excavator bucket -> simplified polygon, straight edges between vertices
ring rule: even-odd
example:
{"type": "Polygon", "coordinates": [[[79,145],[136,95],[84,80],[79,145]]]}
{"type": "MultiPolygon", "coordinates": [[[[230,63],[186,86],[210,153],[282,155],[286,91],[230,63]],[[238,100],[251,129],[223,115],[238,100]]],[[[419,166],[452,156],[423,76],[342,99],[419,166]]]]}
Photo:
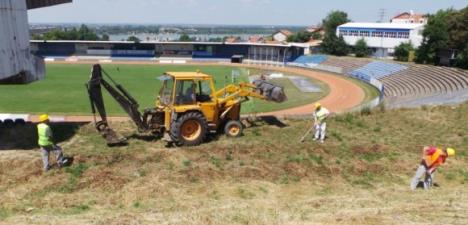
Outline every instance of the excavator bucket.
{"type": "Polygon", "coordinates": [[[271,101],[279,103],[283,102],[287,100],[287,97],[284,91],[284,88],[280,86],[267,82],[263,80],[255,80],[253,83],[256,87],[259,92],[264,96],[267,101],[271,101]]]}
{"type": "Polygon", "coordinates": [[[102,136],[106,141],[108,146],[115,146],[126,145],[127,143],[127,139],[123,137],[116,132],[108,126],[107,122],[103,121],[99,121],[101,122],[96,123],[96,128],[102,136]]]}

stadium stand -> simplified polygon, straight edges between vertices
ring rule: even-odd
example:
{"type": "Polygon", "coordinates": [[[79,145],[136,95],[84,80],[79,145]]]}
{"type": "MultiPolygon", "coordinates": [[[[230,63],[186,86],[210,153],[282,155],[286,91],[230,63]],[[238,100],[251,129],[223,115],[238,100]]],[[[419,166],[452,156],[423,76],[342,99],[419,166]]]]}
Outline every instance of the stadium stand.
{"type": "Polygon", "coordinates": [[[468,89],[468,72],[463,70],[443,67],[439,67],[423,65],[411,65],[407,70],[396,73],[391,76],[385,77],[380,79],[386,87],[384,95],[387,97],[403,97],[407,98],[409,97],[416,98],[438,94],[451,93],[468,89]]]}
{"type": "Polygon", "coordinates": [[[306,66],[307,65],[316,65],[320,64],[326,60],[327,60],[328,57],[324,55],[302,55],[292,62],[295,64],[306,66]]]}
{"type": "MultiPolygon", "coordinates": [[[[383,92],[383,96],[389,107],[406,107],[417,106],[425,104],[446,104],[468,100],[468,71],[454,68],[442,67],[427,65],[393,63],[369,59],[362,59],[347,57],[326,56],[326,59],[319,64],[314,66],[304,66],[319,69],[323,65],[342,69],[342,74],[354,77],[370,83],[372,83],[368,81],[377,80],[384,85],[383,92]]],[[[305,63],[322,58],[321,54],[316,56],[300,57],[295,61],[296,64],[305,63]]]]}
{"type": "Polygon", "coordinates": [[[355,70],[371,62],[372,62],[372,60],[366,59],[359,59],[348,57],[334,57],[330,56],[321,64],[324,65],[329,66],[338,67],[343,69],[343,74],[347,74],[346,75],[350,74],[350,72],[355,70]]]}
{"type": "Polygon", "coordinates": [[[407,67],[399,64],[390,63],[375,61],[355,70],[350,73],[352,76],[359,77],[364,79],[368,79],[372,78],[379,79],[393,74],[407,69],[407,67]]]}

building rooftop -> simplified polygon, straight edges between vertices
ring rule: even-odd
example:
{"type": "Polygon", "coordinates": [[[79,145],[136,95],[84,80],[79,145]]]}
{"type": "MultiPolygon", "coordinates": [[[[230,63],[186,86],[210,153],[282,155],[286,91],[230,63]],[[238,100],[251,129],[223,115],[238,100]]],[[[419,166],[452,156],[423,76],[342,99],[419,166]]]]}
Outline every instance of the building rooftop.
{"type": "Polygon", "coordinates": [[[264,38],[260,36],[254,35],[256,36],[250,36],[248,42],[253,43],[257,43],[264,42],[264,38]]]}
{"type": "Polygon", "coordinates": [[[367,28],[394,29],[415,29],[424,26],[423,24],[409,24],[389,23],[357,23],[352,22],[337,26],[340,28],[367,28]]]}
{"type": "Polygon", "coordinates": [[[283,30],[279,30],[279,31],[275,33],[281,33],[285,35],[286,36],[290,36],[294,35],[294,33],[288,30],[284,29],[283,30]]]}
{"type": "Polygon", "coordinates": [[[26,0],[27,8],[28,9],[33,9],[45,7],[51,6],[59,4],[67,3],[71,3],[73,1],[71,0],[26,0]]]}
{"type": "Polygon", "coordinates": [[[401,13],[391,19],[412,19],[410,18],[418,19],[418,20],[422,18],[424,18],[428,17],[422,14],[416,14],[412,12],[404,12],[402,13],[401,13]]]}

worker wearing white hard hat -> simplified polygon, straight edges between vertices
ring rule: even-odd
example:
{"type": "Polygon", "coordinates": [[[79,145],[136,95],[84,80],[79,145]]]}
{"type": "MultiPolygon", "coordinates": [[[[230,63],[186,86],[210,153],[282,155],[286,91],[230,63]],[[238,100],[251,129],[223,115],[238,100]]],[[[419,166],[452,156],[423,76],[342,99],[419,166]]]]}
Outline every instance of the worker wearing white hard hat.
{"type": "Polygon", "coordinates": [[[329,110],[324,107],[319,103],[318,102],[314,104],[315,109],[314,116],[314,123],[315,131],[314,140],[317,141],[319,140],[322,144],[324,142],[326,135],[326,130],[327,126],[326,121],[327,118],[330,114],[329,110]]]}

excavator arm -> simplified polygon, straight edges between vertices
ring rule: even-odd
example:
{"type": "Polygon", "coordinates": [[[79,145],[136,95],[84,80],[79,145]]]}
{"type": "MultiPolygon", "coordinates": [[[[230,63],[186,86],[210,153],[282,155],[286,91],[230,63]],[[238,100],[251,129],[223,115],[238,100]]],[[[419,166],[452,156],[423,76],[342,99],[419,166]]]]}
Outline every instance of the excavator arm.
{"type": "Polygon", "coordinates": [[[148,130],[148,126],[145,122],[138,109],[139,106],[137,102],[121,85],[116,83],[101,67],[99,64],[93,66],[91,77],[89,81],[86,85],[91,105],[92,112],[94,116],[96,128],[106,140],[109,145],[117,145],[126,143],[126,139],[122,137],[109,127],[107,119],[106,111],[102,93],[101,86],[113,97],[130,117],[137,126],[140,131],[144,131],[148,130]],[[102,119],[96,123],[96,109],[102,119]],[[103,76],[103,72],[111,82],[112,83],[107,82],[103,76]]]}

